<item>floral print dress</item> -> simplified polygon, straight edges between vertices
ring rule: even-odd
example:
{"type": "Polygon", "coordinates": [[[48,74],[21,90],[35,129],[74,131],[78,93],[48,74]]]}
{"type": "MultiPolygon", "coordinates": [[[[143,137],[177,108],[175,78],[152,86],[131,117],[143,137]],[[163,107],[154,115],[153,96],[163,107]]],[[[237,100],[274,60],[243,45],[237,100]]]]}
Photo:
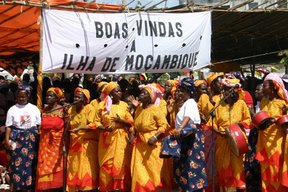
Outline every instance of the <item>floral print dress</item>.
{"type": "Polygon", "coordinates": [[[176,117],[176,127],[180,127],[182,122],[185,117],[189,117],[190,121],[189,122],[183,130],[182,128],[180,135],[179,142],[181,146],[180,158],[174,158],[174,179],[179,191],[191,192],[192,191],[200,191],[208,186],[208,182],[205,168],[205,164],[204,143],[205,138],[200,128],[201,122],[199,112],[197,107],[197,103],[192,99],[188,99],[179,110],[176,117]]]}
{"type": "Polygon", "coordinates": [[[37,160],[36,161],[37,143],[38,139],[37,128],[33,127],[27,130],[22,130],[14,127],[10,127],[12,128],[11,134],[11,138],[16,144],[16,149],[12,151],[11,158],[10,163],[11,161],[10,167],[11,173],[10,177],[12,185],[14,190],[32,190],[35,183],[36,170],[36,166],[37,160]]]}
{"type": "Polygon", "coordinates": [[[204,142],[204,136],[200,128],[192,128],[192,135],[190,131],[186,131],[184,128],[182,131],[180,140],[181,146],[180,158],[174,158],[174,178],[177,185],[179,191],[183,191],[187,192],[196,191],[202,189],[207,186],[208,186],[208,182],[206,173],[205,168],[204,142]]]}

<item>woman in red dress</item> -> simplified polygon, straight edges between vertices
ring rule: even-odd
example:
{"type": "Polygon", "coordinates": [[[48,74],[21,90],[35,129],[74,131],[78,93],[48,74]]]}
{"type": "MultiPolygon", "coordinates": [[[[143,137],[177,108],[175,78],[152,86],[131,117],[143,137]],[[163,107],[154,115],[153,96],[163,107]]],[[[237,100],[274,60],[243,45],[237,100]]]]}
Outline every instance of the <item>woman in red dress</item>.
{"type": "Polygon", "coordinates": [[[47,104],[44,108],[42,114],[41,131],[39,147],[39,152],[37,170],[37,180],[36,189],[40,191],[50,190],[52,189],[56,190],[63,187],[63,156],[62,152],[63,146],[64,117],[64,111],[62,107],[58,104],[60,100],[63,96],[63,92],[58,88],[51,87],[47,90],[46,99],[47,104]]]}

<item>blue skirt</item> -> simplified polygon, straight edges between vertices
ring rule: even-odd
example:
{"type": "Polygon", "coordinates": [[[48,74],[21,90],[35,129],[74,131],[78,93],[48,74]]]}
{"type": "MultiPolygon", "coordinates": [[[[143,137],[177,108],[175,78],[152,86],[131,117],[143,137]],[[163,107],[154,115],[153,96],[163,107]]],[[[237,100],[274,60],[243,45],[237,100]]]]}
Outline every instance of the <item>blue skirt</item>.
{"type": "Polygon", "coordinates": [[[36,131],[38,129],[35,127],[31,127],[33,128],[22,130],[24,129],[18,129],[14,127],[11,127],[11,138],[16,144],[16,149],[12,151],[11,155],[10,166],[10,176],[11,182],[13,186],[13,190],[32,190],[35,183],[37,158],[36,157],[37,152],[38,134],[36,131]]]}

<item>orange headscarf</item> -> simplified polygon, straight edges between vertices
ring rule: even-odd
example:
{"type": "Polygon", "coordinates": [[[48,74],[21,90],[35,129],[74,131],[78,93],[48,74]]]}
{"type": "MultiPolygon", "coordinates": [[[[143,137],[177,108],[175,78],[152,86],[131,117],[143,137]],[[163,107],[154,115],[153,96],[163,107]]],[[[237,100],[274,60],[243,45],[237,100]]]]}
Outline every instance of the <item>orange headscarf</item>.
{"type": "Polygon", "coordinates": [[[209,75],[208,74],[207,81],[208,86],[210,86],[213,81],[219,77],[224,75],[224,73],[222,72],[218,73],[213,73],[209,75]]]}
{"type": "Polygon", "coordinates": [[[107,85],[108,83],[109,82],[102,81],[98,83],[97,87],[97,91],[100,91],[100,87],[101,89],[102,87],[107,85]]]}
{"type": "Polygon", "coordinates": [[[198,79],[194,81],[194,86],[197,87],[202,84],[208,85],[207,84],[206,80],[198,80],[198,79]]]}
{"type": "Polygon", "coordinates": [[[86,103],[89,103],[90,101],[90,94],[89,90],[78,87],[77,87],[74,92],[75,95],[77,92],[82,92],[85,98],[84,98],[86,103]]]}
{"type": "Polygon", "coordinates": [[[47,94],[49,92],[53,92],[58,98],[59,99],[63,97],[63,93],[61,89],[57,87],[51,87],[47,90],[47,94]]]}
{"type": "Polygon", "coordinates": [[[119,84],[115,82],[109,82],[103,89],[101,93],[100,98],[104,103],[105,107],[105,113],[110,113],[111,108],[112,104],[112,99],[109,95],[113,89],[116,89],[114,88],[119,87],[119,84]]]}
{"type": "Polygon", "coordinates": [[[167,80],[167,83],[168,81],[171,85],[172,87],[171,91],[171,94],[174,95],[179,84],[179,81],[177,80],[167,80]]]}

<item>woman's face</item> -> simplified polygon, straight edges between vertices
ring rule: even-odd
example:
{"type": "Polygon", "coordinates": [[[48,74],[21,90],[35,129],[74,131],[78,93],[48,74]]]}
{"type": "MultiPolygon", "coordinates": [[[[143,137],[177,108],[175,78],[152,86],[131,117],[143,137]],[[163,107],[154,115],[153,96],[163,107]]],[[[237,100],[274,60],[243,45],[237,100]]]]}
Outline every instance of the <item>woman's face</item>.
{"type": "Polygon", "coordinates": [[[118,101],[120,100],[122,96],[122,92],[120,86],[119,86],[115,88],[111,91],[110,95],[114,98],[112,99],[118,101]]]}
{"type": "Polygon", "coordinates": [[[218,94],[219,93],[220,93],[223,88],[223,86],[221,82],[221,79],[223,78],[219,77],[217,79],[212,82],[211,87],[211,88],[214,92],[218,94]]]}
{"type": "Polygon", "coordinates": [[[78,91],[78,92],[75,93],[74,98],[74,102],[76,102],[80,100],[83,101],[78,103],[79,104],[80,103],[84,104],[85,98],[84,94],[83,93],[78,91]]]}
{"type": "Polygon", "coordinates": [[[206,84],[202,84],[198,86],[197,91],[199,94],[200,95],[205,93],[206,95],[207,93],[207,85],[206,84]]]}
{"type": "Polygon", "coordinates": [[[49,104],[53,104],[57,102],[58,101],[58,97],[57,96],[54,92],[50,91],[46,94],[46,103],[49,104]]]}
{"type": "Polygon", "coordinates": [[[263,95],[263,85],[261,84],[262,85],[258,85],[256,88],[255,93],[255,98],[258,100],[256,101],[260,101],[262,99],[263,95]]]}
{"type": "Polygon", "coordinates": [[[181,106],[181,104],[182,104],[187,100],[191,97],[190,96],[188,92],[184,89],[180,87],[179,86],[176,90],[175,95],[175,100],[177,104],[181,106]]]}
{"type": "Polygon", "coordinates": [[[140,94],[139,97],[139,101],[143,103],[150,103],[151,101],[151,99],[148,91],[144,89],[143,89],[140,94]]]}
{"type": "Polygon", "coordinates": [[[28,102],[28,97],[27,93],[23,90],[22,90],[18,92],[16,100],[17,102],[17,104],[22,105],[26,105],[28,102]]]}
{"type": "Polygon", "coordinates": [[[269,81],[264,81],[263,83],[263,87],[262,91],[264,96],[268,96],[272,93],[273,87],[272,88],[269,81]]]}
{"type": "Polygon", "coordinates": [[[166,82],[164,86],[165,92],[165,93],[169,93],[172,89],[172,87],[171,83],[167,82],[166,82]]]}

